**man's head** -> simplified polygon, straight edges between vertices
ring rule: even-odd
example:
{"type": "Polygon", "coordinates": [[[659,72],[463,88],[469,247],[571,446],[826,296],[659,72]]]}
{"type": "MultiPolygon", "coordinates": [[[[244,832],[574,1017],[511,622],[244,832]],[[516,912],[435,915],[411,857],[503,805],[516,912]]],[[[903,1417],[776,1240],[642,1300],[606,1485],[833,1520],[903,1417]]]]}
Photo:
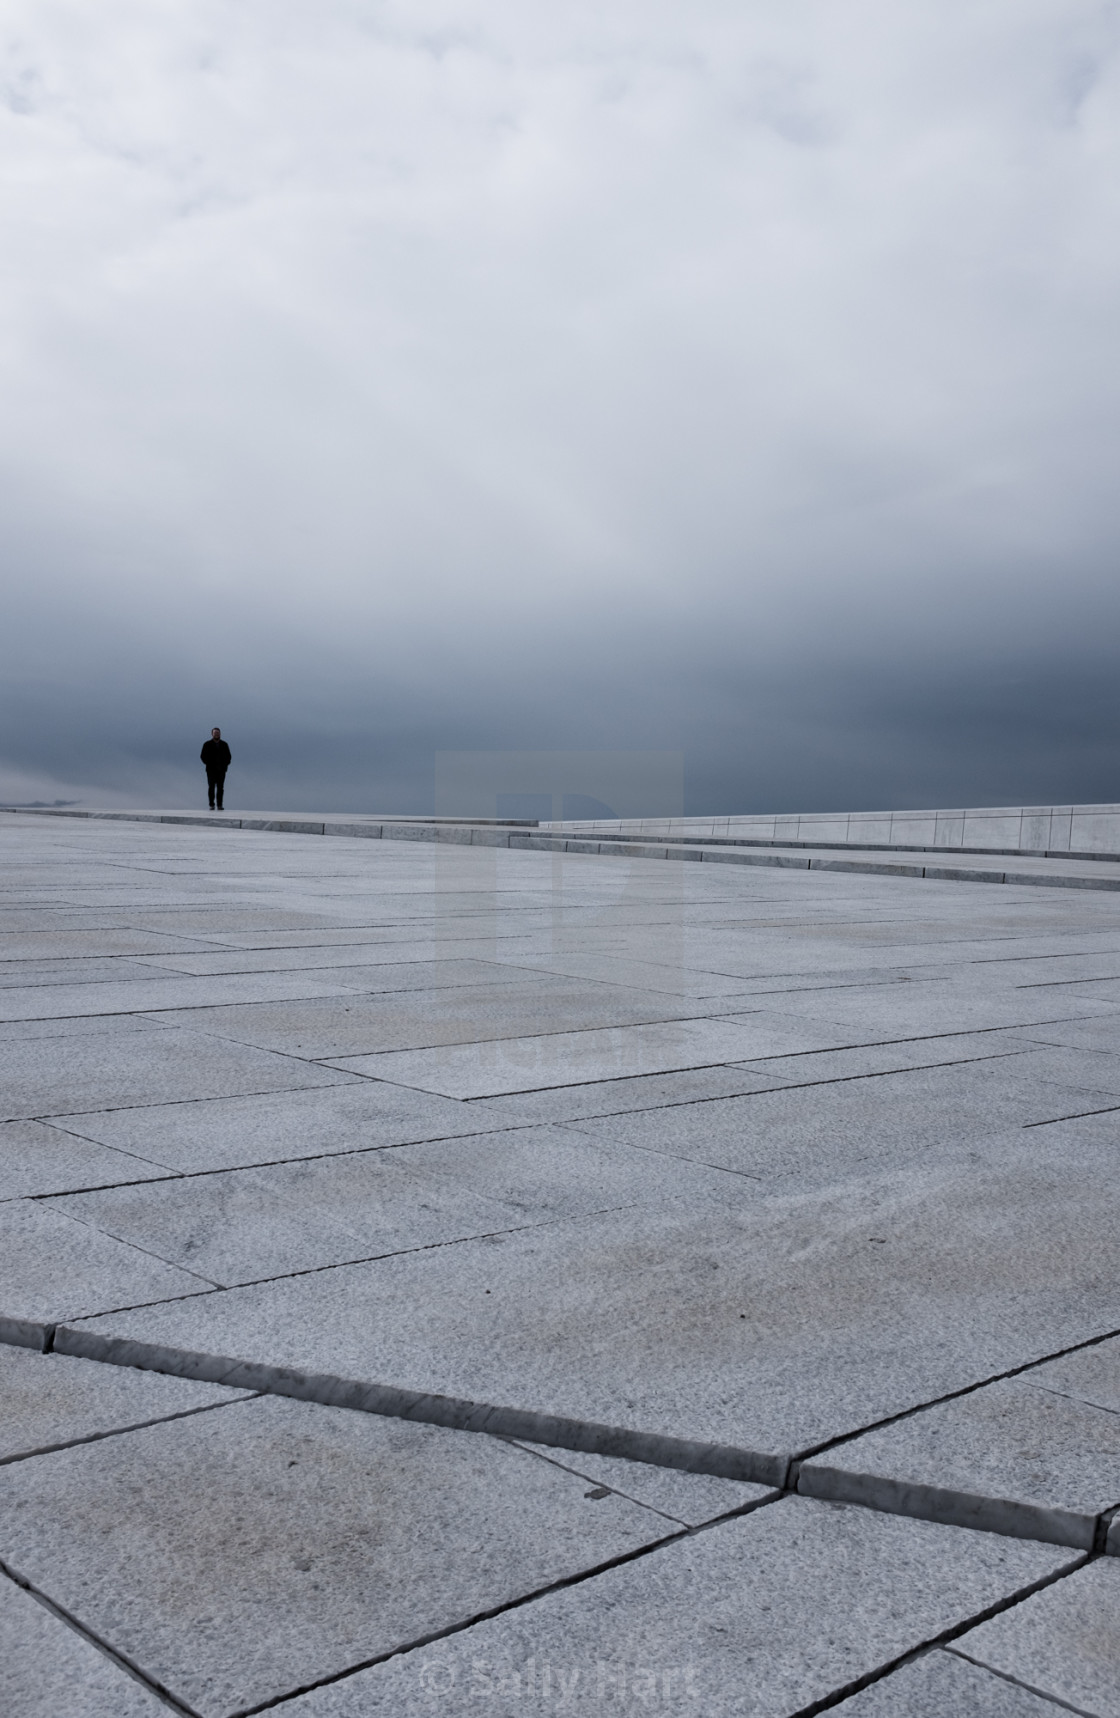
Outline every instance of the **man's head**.
{"type": "Polygon", "coordinates": [[[214,727],[211,731],[211,737],[214,739],[220,739],[221,735],[220,728],[214,727]]]}

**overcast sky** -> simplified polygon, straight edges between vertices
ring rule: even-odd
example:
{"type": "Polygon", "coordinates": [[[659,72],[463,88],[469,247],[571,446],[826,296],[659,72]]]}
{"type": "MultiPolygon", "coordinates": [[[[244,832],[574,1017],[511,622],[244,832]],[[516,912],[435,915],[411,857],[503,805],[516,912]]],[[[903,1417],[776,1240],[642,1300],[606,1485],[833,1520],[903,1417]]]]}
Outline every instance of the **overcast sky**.
{"type": "Polygon", "coordinates": [[[0,638],[0,798],[171,805],[200,800],[200,740],[218,722],[235,750],[230,806],[429,810],[436,749],[684,747],[688,809],[697,812],[1120,799],[1119,355],[1120,9],[1112,0],[428,0],[4,0],[0,16],[0,544],[7,592],[0,638]]]}

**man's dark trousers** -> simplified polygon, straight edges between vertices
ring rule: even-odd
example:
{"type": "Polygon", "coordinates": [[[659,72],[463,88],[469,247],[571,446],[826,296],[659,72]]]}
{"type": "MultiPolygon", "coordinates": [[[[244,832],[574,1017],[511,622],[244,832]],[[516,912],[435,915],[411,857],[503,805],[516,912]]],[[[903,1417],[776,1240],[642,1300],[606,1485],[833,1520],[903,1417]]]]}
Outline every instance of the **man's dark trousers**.
{"type": "Polygon", "coordinates": [[[225,767],[219,770],[208,767],[206,772],[207,776],[209,803],[211,809],[215,809],[215,799],[217,809],[223,810],[224,784],[226,772],[225,767]]]}

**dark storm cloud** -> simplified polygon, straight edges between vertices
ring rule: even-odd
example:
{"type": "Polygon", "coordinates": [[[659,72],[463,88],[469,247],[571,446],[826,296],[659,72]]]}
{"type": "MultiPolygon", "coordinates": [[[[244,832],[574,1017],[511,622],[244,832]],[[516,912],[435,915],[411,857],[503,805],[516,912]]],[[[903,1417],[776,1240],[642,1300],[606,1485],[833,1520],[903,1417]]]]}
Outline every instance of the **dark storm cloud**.
{"type": "Polygon", "coordinates": [[[140,4],[16,0],[0,73],[0,216],[8,259],[0,334],[0,543],[8,576],[0,701],[0,797],[177,802],[197,793],[197,744],[215,721],[234,741],[242,804],[426,809],[435,749],[684,746],[691,810],[1116,798],[1116,373],[1118,25],[1114,6],[1071,0],[652,4],[628,0],[543,10],[501,3],[140,4]]]}

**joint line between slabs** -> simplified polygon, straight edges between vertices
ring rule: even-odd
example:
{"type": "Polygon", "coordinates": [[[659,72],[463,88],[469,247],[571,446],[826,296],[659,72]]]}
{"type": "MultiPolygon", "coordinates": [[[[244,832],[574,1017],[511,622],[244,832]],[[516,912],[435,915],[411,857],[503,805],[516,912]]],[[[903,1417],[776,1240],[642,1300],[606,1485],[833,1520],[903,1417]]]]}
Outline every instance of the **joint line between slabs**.
{"type": "Polygon", "coordinates": [[[407,1655],[424,1647],[466,1631],[474,1626],[530,1604],[555,1592],[578,1585],[614,1568],[637,1560],[669,1544],[689,1536],[688,1530],[668,1534],[654,1542],[505,1602],[438,1630],[426,1634],[363,1660],[345,1669],[305,1684],[253,1706],[238,1709],[230,1718],[254,1718],[257,1714],[277,1708],[316,1689],[338,1683],[375,1666],[407,1655]]]}
{"type": "Polygon", "coordinates": [[[100,1653],[132,1680],[138,1683],[163,1704],[184,1718],[202,1718],[195,1709],[174,1695],[151,1677],[129,1657],[97,1634],[72,1613],[0,1558],[0,1576],[6,1577],[61,1622],[100,1653]]]}
{"type": "Polygon", "coordinates": [[[871,1432],[905,1421],[937,1406],[969,1396],[993,1384],[1016,1377],[1055,1360],[1095,1347],[1120,1336],[1120,1327],[1056,1350],[937,1397],[933,1398],[802,1451],[792,1458],[788,1486],[794,1492],[797,1488],[801,1468],[807,1461],[857,1440],[871,1432]]]}
{"type": "Polygon", "coordinates": [[[1079,1718],[1099,1718],[1087,1709],[1075,1706],[1053,1693],[1036,1687],[987,1662],[976,1659],[959,1647],[949,1643],[944,1650],[951,1652],[954,1656],[1012,1686],[1023,1690],[1063,1710],[1077,1714],[1079,1718]]]}
{"type": "MultiPolygon", "coordinates": [[[[226,1286],[181,1263],[174,1264],[152,1249],[128,1238],[114,1235],[109,1238],[147,1258],[167,1267],[181,1271],[204,1286],[203,1292],[217,1291],[226,1286]]],[[[57,1210],[56,1214],[85,1228],[90,1232],[103,1236],[109,1233],[86,1217],[73,1212],[57,1210]]]]}
{"type": "MultiPolygon", "coordinates": [[[[755,1500],[708,1522],[667,1534],[657,1540],[519,1596],[441,1629],[380,1653],[342,1671],[336,1672],[252,1707],[239,1709],[231,1718],[255,1718],[256,1714],[279,1707],[318,1688],[341,1682],[381,1663],[404,1657],[429,1645],[465,1632],[478,1624],[527,1606],[560,1591],[578,1586],[612,1570],[652,1555],[669,1545],[694,1537],[739,1516],[749,1514],[781,1500],[784,1494],[776,1490],[770,1496],[755,1500]]],[[[491,1433],[505,1443],[513,1441],[491,1433]]]]}
{"type": "MultiPolygon", "coordinates": [[[[154,1259],[159,1263],[193,1276],[204,1286],[193,1292],[164,1296],[152,1301],[119,1306],[92,1313],[74,1315],[76,1322],[95,1317],[105,1317],[177,1304],[186,1300],[233,1292],[250,1287],[271,1285],[325,1272],[378,1262],[385,1259],[432,1251],[512,1234],[523,1233],[564,1221],[563,1217],[552,1215],[541,1220],[516,1227],[466,1236],[458,1236],[372,1255],[366,1255],[300,1268],[273,1276],[230,1283],[214,1282],[132,1242],[121,1242],[154,1259]]],[[[634,1208],[627,1204],[600,1208],[579,1215],[591,1217],[634,1208]]],[[[43,1326],[49,1333],[65,1320],[43,1326]]],[[[85,1219],[74,1218],[86,1226],[96,1230],[96,1226],[85,1219]]],[[[143,1181],[124,1185],[146,1187],[152,1183],[143,1181]]],[[[68,1195],[37,1196],[59,1199],[68,1195]]],[[[49,1347],[41,1352],[52,1352],[49,1347]]],[[[97,1231],[109,1235],[109,1231],[97,1231]]]]}
{"type": "MultiPolygon", "coordinates": [[[[270,1160],[255,1160],[249,1163],[220,1165],[216,1167],[194,1170],[176,1170],[118,1146],[108,1148],[165,1172],[154,1176],[144,1176],[128,1181],[119,1181],[15,1195],[0,1200],[0,1204],[13,1203],[22,1198],[30,1202],[67,1198],[85,1193],[135,1187],[157,1186],[176,1181],[203,1178],[216,1175],[248,1173],[264,1168],[333,1160],[338,1158],[409,1149],[417,1146],[483,1139],[497,1133],[529,1133],[543,1127],[575,1128],[570,1120],[558,1123],[546,1122],[514,1122],[498,1127],[477,1127],[464,1134],[436,1135],[364,1147],[355,1146],[270,1160]]],[[[56,1123],[43,1121],[42,1125],[50,1126],[69,1137],[101,1145],[105,1143],[71,1130],[58,1127],[56,1123]]],[[[330,1088],[305,1088],[312,1090],[330,1088]]]]}
{"type": "Polygon", "coordinates": [[[815,1718],[818,1714],[833,1708],[854,1694],[882,1681],[896,1670],[938,1648],[947,1647],[952,1650],[950,1643],[973,1628],[1013,1608],[1020,1603],[1075,1572],[1092,1559],[1090,1553],[1082,1553],[1069,1564],[1018,1589],[1011,1595],[999,1600],[896,1657],[885,1664],[789,1714],[787,1718],[815,1718]]]}
{"type": "MultiPolygon", "coordinates": [[[[342,1150],[305,1153],[280,1159],[258,1160],[244,1164],[231,1164],[199,1170],[178,1170],[120,1146],[111,1148],[167,1173],[122,1181],[64,1188],[11,1196],[11,1200],[22,1198],[32,1201],[59,1199],[86,1193],[133,1186],[140,1187],[222,1174],[235,1174],[268,1167],[280,1167],[288,1163],[306,1163],[407,1148],[411,1146],[481,1138],[497,1133],[530,1132],[538,1127],[553,1126],[579,1133],[580,1121],[607,1120],[619,1115],[654,1114],[673,1107],[686,1107],[735,1099],[767,1096],[774,1093],[808,1089],[864,1079],[883,1078],[960,1066],[970,1066],[989,1060],[1008,1059],[1031,1052],[1025,1050],[1007,1050],[980,1056],[959,1058],[949,1061],[875,1072],[833,1076],[829,1079],[784,1083],[755,1092],[729,1093],[706,1097],[669,1100],[663,1103],[642,1105],[632,1110],[598,1112],[551,1121],[509,1121],[505,1126],[476,1128],[465,1134],[438,1135],[365,1147],[349,1147],[342,1150]]],[[[62,1118],[39,1117],[29,1118],[68,1136],[95,1144],[105,1144],[88,1135],[60,1126],[62,1118]]],[[[1119,1104],[1074,1115],[1023,1124],[1030,1128],[1053,1125],[1059,1122],[1120,1110],[1119,1104]]],[[[736,1070],[744,1065],[726,1063],[709,1065],[711,1071],[736,1070]]],[[[707,1165],[757,1181],[763,1178],[743,1171],[731,1171],[720,1165],[707,1165]]],[[[581,1086],[617,1082],[573,1082],[572,1090],[581,1086]]],[[[668,1072],[704,1072],[705,1066],[694,1069],[672,1070],[668,1072]]],[[[176,1102],[187,1103],[225,1100],[183,1099],[176,1102]]],[[[533,1089],[544,1091],[567,1090],[567,1086],[533,1089]]],[[[486,1097],[450,1102],[487,1102],[486,1097]]],[[[504,1096],[533,1096],[533,1090],[520,1094],[500,1094],[504,1096]]],[[[664,1076],[623,1076],[619,1078],[655,1078],[664,1076]]],[[[358,1075],[358,1079],[376,1080],[381,1077],[358,1075]]],[[[332,1088],[309,1087],[295,1090],[328,1090],[332,1088]]],[[[113,1114],[115,1109],[86,1113],[113,1114]]],[[[402,1090],[424,1090],[401,1085],[402,1090]]],[[[150,1106],[121,1106],[125,1109],[150,1106]]],[[[395,1086],[399,1082],[381,1081],[395,1086]]],[[[673,1152],[658,1155],[677,1156],[673,1152]]]]}
{"type": "MultiPolygon", "coordinates": [[[[52,1454],[152,1427],[234,1406],[239,1402],[258,1399],[267,1393],[260,1391],[250,1391],[226,1401],[218,1401],[120,1426],[116,1426],[81,1436],[0,1457],[0,1466],[12,1465],[44,1455],[52,1454]]],[[[44,1356],[49,1357],[53,1350],[43,1349],[44,1356]]]]}
{"type": "Polygon", "coordinates": [[[1120,1108],[1119,1104],[1083,1112],[1079,1112],[1069,1115],[1051,1119],[1023,1124],[1023,1129],[1056,1125],[1061,1122],[1087,1118],[1099,1115],[1114,1113],[1120,1108]]]}
{"type": "MultiPolygon", "coordinates": [[[[886,1078],[957,1066],[968,1066],[989,1060],[1004,1059],[1031,1053],[1029,1049],[992,1052],[987,1055],[961,1058],[932,1064],[924,1063],[902,1067],[808,1081],[782,1081],[779,1076],[759,1070],[763,1077],[772,1078],[778,1083],[762,1090],[669,1100],[659,1104],[642,1105],[632,1110],[597,1112],[577,1117],[565,1117],[557,1121],[523,1124],[573,1126],[582,1120],[609,1119],[613,1116],[659,1112],[674,1107],[690,1107],[742,1098],[759,1097],[864,1079],[886,1078]]],[[[573,1090],[600,1084],[620,1084],[627,1079],[660,1078],[682,1073],[753,1070],[755,1064],[723,1062],[664,1070],[645,1075],[624,1075],[605,1080],[577,1081],[558,1086],[529,1088],[515,1092],[492,1093],[456,1100],[465,1103],[483,1103],[511,1097],[532,1097],[545,1092],[573,1090]]],[[[845,1054],[849,1049],[878,1048],[872,1045],[847,1047],[837,1051],[807,1051],[796,1054],[845,1054]]],[[[382,1075],[370,1076],[387,1084],[401,1084],[403,1089],[424,1091],[428,1088],[404,1086],[404,1082],[390,1081],[382,1075]]]]}
{"type": "MultiPolygon", "coordinates": [[[[39,1112],[27,1117],[6,1117],[2,1119],[37,1121],[46,1125],[57,1126],[67,1120],[86,1115],[110,1115],[146,1109],[155,1109],[199,1103],[232,1102],[259,1097],[280,1097],[305,1092],[326,1091],[350,1084],[364,1076],[350,1076],[344,1070],[318,1070],[342,1074],[337,1080],[317,1083],[309,1086],[273,1087],[247,1092],[223,1093],[162,1100],[156,1103],[117,1104],[90,1110],[59,1112],[39,1112]]],[[[95,1144],[105,1144],[71,1129],[58,1129],[95,1144]]],[[[302,1058],[294,1058],[306,1066],[319,1068],[318,1064],[308,1063],[302,1058]]],[[[110,1149],[125,1151],[123,1147],[115,1146],[110,1149]]],[[[160,1027],[171,1032],[177,1029],[160,1027]]],[[[283,1052],[266,1052],[274,1055],[283,1052]]]]}
{"type": "MultiPolygon", "coordinates": [[[[639,1078],[656,1078],[678,1073],[702,1072],[718,1068],[742,1069],[764,1061],[792,1059],[811,1055],[844,1054],[862,1050],[884,1049],[909,1044],[934,1043],[946,1038],[971,1037],[996,1032],[1025,1034],[1045,1026],[1071,1024],[1105,1018],[1099,1015],[1077,1015],[1042,1022],[969,1028],[966,1032],[954,1031],[915,1035],[899,1039],[866,1041],[819,1049],[786,1052],[780,1056],[745,1058],[741,1061],[691,1065],[686,1067],[663,1070],[654,1070],[647,1074],[610,1076],[606,1079],[570,1082],[553,1087],[526,1088],[521,1091],[480,1094],[457,1100],[466,1103],[477,1103],[512,1096],[534,1095],[537,1091],[567,1090],[567,1085],[574,1087],[601,1084],[620,1084],[625,1080],[639,1078]]],[[[1009,1055],[1024,1054],[1037,1047],[1055,1048],[1044,1040],[1031,1040],[1026,1049],[1003,1052],[1009,1055]]],[[[406,1085],[404,1081],[390,1081],[383,1076],[359,1075],[360,1078],[381,1078],[388,1084],[406,1085]]],[[[704,1016],[700,1019],[737,1019],[734,1015],[721,1016],[704,1016]]],[[[920,1072],[924,1064],[917,1067],[890,1071],[895,1072],[920,1072]]],[[[795,1084],[819,1084],[832,1082],[800,1082],[781,1089],[792,1089],[795,1084]]],[[[414,1054],[420,1051],[384,1052],[384,1054],[414,1054]]],[[[683,1100],[683,1102],[701,1102],[716,1101],[710,1099],[683,1100]]],[[[324,1058],[317,1066],[329,1066],[324,1058]]],[[[841,1078],[876,1077],[856,1075],[841,1078]]],[[[990,1058],[967,1058],[964,1060],[981,1060],[990,1058]]],[[[653,1022],[648,1024],[664,1024],[664,1022],[653,1022]]],[[[751,1010],[764,1013],[768,1010],[751,1010]]],[[[409,1087],[405,1089],[424,1089],[409,1087]]]]}
{"type": "Polygon", "coordinates": [[[1064,980],[1038,981],[1014,986],[1014,990],[1029,990],[1039,988],[1050,988],[1110,982],[1115,982],[1120,978],[1120,974],[1112,975],[1099,975],[1095,977],[1083,977],[1064,980]]]}

